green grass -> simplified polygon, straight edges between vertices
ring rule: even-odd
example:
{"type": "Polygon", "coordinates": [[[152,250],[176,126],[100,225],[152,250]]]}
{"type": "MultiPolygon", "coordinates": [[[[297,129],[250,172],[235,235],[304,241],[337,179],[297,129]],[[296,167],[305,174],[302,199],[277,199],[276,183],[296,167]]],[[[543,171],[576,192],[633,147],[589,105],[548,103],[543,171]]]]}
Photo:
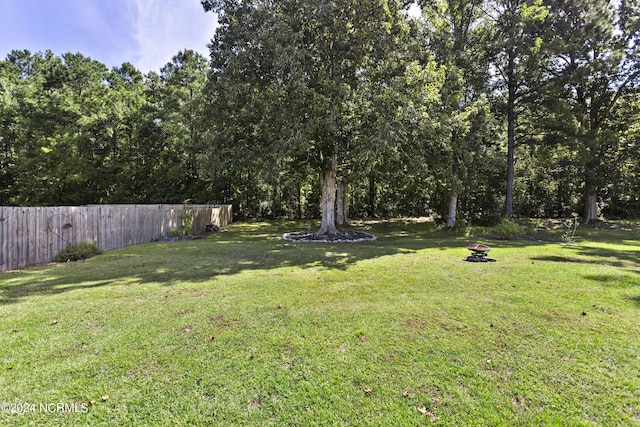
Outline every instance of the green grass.
{"type": "Polygon", "coordinates": [[[612,229],[578,229],[578,245],[565,246],[557,242],[560,230],[543,232],[546,242],[498,241],[435,230],[431,223],[382,223],[371,226],[378,241],[354,244],[295,244],[279,240],[282,232],[303,230],[311,222],[233,223],[226,231],[199,240],[148,244],[111,251],[83,262],[48,265],[0,275],[0,402],[35,404],[22,414],[0,413],[1,425],[331,426],[495,425],[640,426],[640,228],[631,222],[612,229]],[[466,245],[477,240],[490,244],[496,263],[466,263],[466,245]],[[41,410],[40,404],[78,404],[78,413],[41,410]]]}

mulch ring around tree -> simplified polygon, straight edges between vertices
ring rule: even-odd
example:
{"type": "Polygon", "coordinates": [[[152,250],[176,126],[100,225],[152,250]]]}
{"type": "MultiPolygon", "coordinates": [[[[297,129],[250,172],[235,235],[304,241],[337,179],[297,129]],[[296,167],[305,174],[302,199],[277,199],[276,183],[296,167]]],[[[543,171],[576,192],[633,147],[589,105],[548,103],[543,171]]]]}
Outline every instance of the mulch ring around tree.
{"type": "Polygon", "coordinates": [[[286,241],[308,243],[340,243],[359,242],[372,241],[377,239],[377,237],[367,233],[355,231],[356,232],[338,232],[334,234],[319,234],[311,232],[292,232],[283,234],[282,239],[286,241]]]}

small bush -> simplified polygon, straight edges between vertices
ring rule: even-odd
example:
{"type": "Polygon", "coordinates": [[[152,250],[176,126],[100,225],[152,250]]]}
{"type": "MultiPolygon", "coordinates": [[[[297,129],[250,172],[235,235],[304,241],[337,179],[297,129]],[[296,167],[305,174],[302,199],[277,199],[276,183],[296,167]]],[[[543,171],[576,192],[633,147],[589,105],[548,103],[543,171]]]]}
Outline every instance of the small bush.
{"type": "Polygon", "coordinates": [[[492,232],[495,233],[497,238],[507,240],[513,239],[519,236],[527,233],[527,228],[518,224],[514,222],[503,219],[499,224],[492,228],[492,232]]]}
{"type": "Polygon", "coordinates": [[[565,227],[567,228],[566,232],[561,235],[562,240],[564,244],[569,245],[574,245],[577,243],[575,234],[578,226],[578,216],[577,212],[572,214],[572,219],[565,221],[565,227]]]}
{"type": "Polygon", "coordinates": [[[58,262],[65,262],[82,260],[90,258],[97,255],[101,254],[102,252],[96,243],[90,242],[84,242],[86,243],[71,244],[64,250],[57,254],[55,261],[58,262]]]}

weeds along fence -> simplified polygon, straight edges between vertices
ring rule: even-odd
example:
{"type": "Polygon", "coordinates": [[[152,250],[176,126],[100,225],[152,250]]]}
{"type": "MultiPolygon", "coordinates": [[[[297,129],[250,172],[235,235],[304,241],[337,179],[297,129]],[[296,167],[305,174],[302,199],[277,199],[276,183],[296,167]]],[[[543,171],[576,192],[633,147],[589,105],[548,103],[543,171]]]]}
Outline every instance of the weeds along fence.
{"type": "Polygon", "coordinates": [[[184,218],[191,218],[191,233],[196,234],[204,232],[208,223],[224,227],[232,221],[231,205],[96,205],[72,207],[0,207],[0,271],[18,269],[30,265],[50,262],[62,250],[72,243],[95,242],[103,250],[115,249],[137,244],[149,242],[156,238],[169,236],[172,231],[181,229],[184,218]]]}

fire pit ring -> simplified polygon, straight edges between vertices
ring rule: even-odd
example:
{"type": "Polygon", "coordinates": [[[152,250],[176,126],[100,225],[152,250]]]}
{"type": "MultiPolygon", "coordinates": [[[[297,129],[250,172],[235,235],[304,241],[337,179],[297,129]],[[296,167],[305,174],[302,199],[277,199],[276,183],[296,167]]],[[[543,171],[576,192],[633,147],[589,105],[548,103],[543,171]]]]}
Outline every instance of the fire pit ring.
{"type": "Polygon", "coordinates": [[[487,256],[487,253],[492,250],[488,245],[475,243],[477,244],[471,244],[466,247],[473,253],[465,259],[466,261],[473,262],[495,262],[496,260],[487,256]]]}

